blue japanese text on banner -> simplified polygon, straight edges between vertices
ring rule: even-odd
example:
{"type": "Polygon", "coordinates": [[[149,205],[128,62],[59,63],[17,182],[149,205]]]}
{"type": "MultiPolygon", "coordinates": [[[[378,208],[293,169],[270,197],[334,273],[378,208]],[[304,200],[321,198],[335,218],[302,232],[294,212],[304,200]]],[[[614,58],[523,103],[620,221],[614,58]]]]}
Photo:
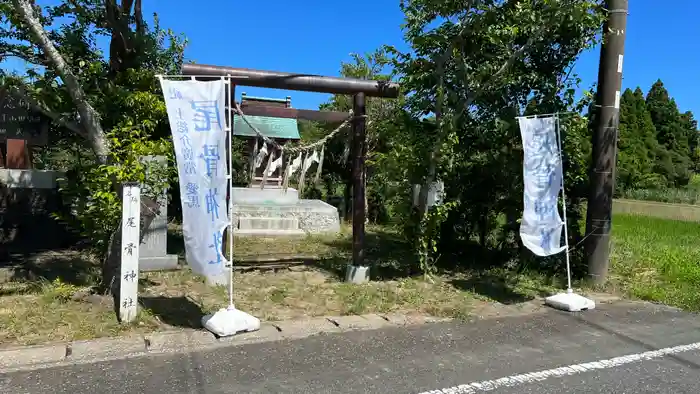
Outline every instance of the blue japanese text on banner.
{"type": "Polygon", "coordinates": [[[229,221],[226,210],[227,180],[226,152],[225,81],[177,81],[161,80],[161,83],[172,133],[178,170],[183,216],[183,233],[185,244],[187,261],[194,273],[207,276],[214,276],[222,273],[227,262],[222,254],[223,232],[229,221]]]}
{"type": "Polygon", "coordinates": [[[563,175],[556,126],[556,118],[552,117],[544,118],[518,118],[522,139],[524,155],[523,169],[524,185],[524,210],[520,230],[520,234],[523,244],[535,254],[539,256],[548,256],[562,252],[567,247],[561,245],[561,233],[564,226],[558,210],[558,199],[559,193],[562,188],[562,179],[563,175]]]}

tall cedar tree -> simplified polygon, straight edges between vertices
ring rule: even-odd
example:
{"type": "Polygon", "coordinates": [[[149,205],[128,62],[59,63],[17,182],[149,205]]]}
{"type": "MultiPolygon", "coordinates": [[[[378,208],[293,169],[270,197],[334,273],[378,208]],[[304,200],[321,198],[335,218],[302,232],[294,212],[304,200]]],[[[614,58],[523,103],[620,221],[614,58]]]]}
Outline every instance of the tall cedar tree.
{"type": "Polygon", "coordinates": [[[652,86],[646,98],[646,105],[656,130],[657,141],[666,149],[659,152],[656,171],[665,175],[668,181],[668,185],[678,187],[688,185],[693,167],[690,137],[696,132],[690,129],[690,125],[681,115],[675,102],[669,95],[661,80],[657,80],[652,86]]]}

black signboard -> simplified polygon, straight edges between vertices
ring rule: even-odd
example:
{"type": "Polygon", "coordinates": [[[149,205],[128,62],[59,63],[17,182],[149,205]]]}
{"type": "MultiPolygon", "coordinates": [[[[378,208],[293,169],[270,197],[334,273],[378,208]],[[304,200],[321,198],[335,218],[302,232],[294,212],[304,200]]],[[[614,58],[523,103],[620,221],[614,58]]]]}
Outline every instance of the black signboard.
{"type": "Polygon", "coordinates": [[[12,95],[4,91],[0,90],[0,141],[4,141],[8,138],[26,140],[31,145],[47,145],[49,120],[41,114],[33,110],[27,102],[12,95]]]}

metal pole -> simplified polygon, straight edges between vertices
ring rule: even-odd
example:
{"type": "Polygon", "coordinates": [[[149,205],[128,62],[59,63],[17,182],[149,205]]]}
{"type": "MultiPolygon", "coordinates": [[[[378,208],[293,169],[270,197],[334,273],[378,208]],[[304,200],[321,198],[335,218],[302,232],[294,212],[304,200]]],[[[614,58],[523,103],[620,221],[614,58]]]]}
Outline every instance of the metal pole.
{"type": "Polygon", "coordinates": [[[228,175],[228,212],[229,216],[228,241],[228,249],[229,253],[228,257],[230,266],[229,269],[229,310],[234,308],[233,296],[234,262],[234,227],[233,204],[233,159],[232,155],[233,143],[233,129],[234,125],[233,116],[233,106],[232,104],[235,100],[235,87],[229,78],[226,78],[226,86],[225,90],[226,96],[225,101],[228,101],[227,113],[228,123],[227,131],[228,175]]]}
{"type": "Polygon", "coordinates": [[[628,11],[628,0],[606,0],[608,18],[603,27],[604,39],[601,49],[596,107],[595,129],[592,139],[592,155],[593,167],[587,213],[586,234],[589,234],[585,247],[588,265],[588,278],[594,284],[603,284],[607,279],[610,252],[609,248],[612,212],[612,201],[615,176],[617,131],[619,123],[619,109],[627,15],[628,11]]]}
{"type": "Polygon", "coordinates": [[[560,122],[560,118],[558,114],[556,114],[556,129],[560,163],[561,173],[561,188],[562,202],[563,218],[565,243],[567,279],[567,293],[573,293],[571,280],[572,276],[571,272],[570,253],[568,233],[568,219],[566,201],[566,196],[564,180],[563,157],[562,140],[560,122]]]}
{"type": "Polygon", "coordinates": [[[352,123],[352,130],[353,134],[352,147],[353,163],[352,161],[353,189],[353,210],[352,214],[353,238],[353,267],[365,267],[365,251],[364,247],[365,233],[365,185],[364,181],[366,146],[366,122],[365,93],[356,93],[353,98],[353,112],[355,117],[352,123]]]}

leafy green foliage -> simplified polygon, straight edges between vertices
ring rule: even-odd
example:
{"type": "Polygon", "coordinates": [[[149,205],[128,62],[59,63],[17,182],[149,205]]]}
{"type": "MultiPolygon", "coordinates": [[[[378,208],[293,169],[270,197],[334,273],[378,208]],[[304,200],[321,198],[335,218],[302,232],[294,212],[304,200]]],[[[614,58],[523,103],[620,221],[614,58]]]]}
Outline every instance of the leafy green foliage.
{"type": "Polygon", "coordinates": [[[0,86],[22,92],[55,119],[63,119],[77,126],[73,129],[64,127],[58,122],[52,123],[50,145],[36,154],[43,168],[64,170],[67,174],[61,185],[63,195],[72,207],[72,216],[60,218],[69,221],[91,241],[96,250],[104,254],[113,232],[118,228],[121,206],[119,186],[122,182],[138,182],[143,184],[143,197],[153,199],[172,181],[171,170],[155,164],[142,163],[140,156],[164,155],[172,165],[172,149],[166,111],[156,74],[172,74],[178,71],[183,60],[185,39],[161,28],[156,15],[151,27],[144,21],[139,8],[124,9],[124,2],[93,0],[66,0],[54,5],[34,8],[44,29],[84,91],[87,101],[99,115],[101,128],[106,131],[104,136],[91,134],[76,115],[76,104],[48,56],[34,40],[27,25],[15,8],[6,1],[0,7],[0,58],[16,57],[30,64],[23,74],[1,71],[0,86]],[[95,147],[94,140],[106,137],[109,156],[106,164],[85,153],[95,147]],[[109,42],[107,54],[97,45],[105,39],[109,42]]]}
{"type": "Polygon", "coordinates": [[[458,207],[459,202],[455,201],[451,201],[446,203],[437,205],[430,208],[426,214],[419,218],[420,222],[416,233],[413,238],[417,244],[416,251],[418,258],[419,268],[423,273],[426,278],[429,278],[437,272],[437,264],[441,256],[439,251],[440,233],[442,224],[447,220],[451,211],[458,207]]]}
{"type": "MultiPolygon", "coordinates": [[[[400,224],[413,245],[418,269],[430,276],[440,266],[455,268],[455,262],[491,260],[491,250],[500,257],[492,263],[501,264],[519,255],[518,220],[522,207],[522,150],[515,116],[537,113],[562,112],[580,113],[591,104],[591,94],[576,102],[573,94],[580,81],[570,70],[581,52],[595,43],[603,15],[596,1],[541,1],[529,3],[514,1],[450,1],[415,0],[401,2],[406,18],[405,37],[411,46],[411,53],[401,53],[391,46],[341,65],[343,76],[379,79],[388,77],[383,71],[389,62],[406,95],[395,103],[383,99],[367,105],[370,120],[367,181],[370,210],[375,206],[384,207],[393,223],[400,224]],[[429,179],[442,180],[445,185],[445,202],[420,214],[412,205],[412,185],[425,183],[429,179]]],[[[591,151],[587,117],[562,116],[562,133],[568,202],[567,213],[574,224],[582,216],[581,202],[585,200],[591,151]]],[[[345,183],[347,191],[351,182],[348,156],[342,156],[349,141],[337,140],[331,148],[331,161],[326,168],[327,178],[345,183]]],[[[348,97],[335,96],[326,107],[336,110],[350,110],[351,104],[348,97]]],[[[370,215],[373,221],[382,221],[382,214],[370,215]]],[[[571,235],[574,242],[582,237],[574,230],[571,235]]],[[[526,264],[533,256],[521,256],[521,263],[526,264]]],[[[552,268],[556,263],[555,259],[545,263],[552,268]]]]}
{"type": "Polygon", "coordinates": [[[638,87],[634,92],[628,88],[622,95],[620,105],[620,123],[618,147],[619,151],[618,156],[617,187],[621,194],[634,189],[661,189],[685,187],[691,179],[692,172],[697,168],[698,160],[696,152],[698,135],[697,124],[691,112],[681,114],[661,81],[657,81],[651,88],[645,100],[642,90],[638,87]]]}
{"type": "Polygon", "coordinates": [[[655,173],[657,156],[661,155],[663,148],[656,140],[656,130],[642,93],[641,89],[637,88],[634,92],[628,88],[622,95],[620,105],[620,118],[618,144],[618,155],[616,179],[616,186],[621,189],[640,188],[650,188],[662,186],[666,183],[666,178],[661,174],[655,173]]]}
{"type": "Polygon", "coordinates": [[[692,115],[684,117],[680,114],[674,100],[670,99],[669,94],[659,79],[651,88],[646,99],[646,104],[656,131],[656,136],[660,145],[664,147],[666,151],[662,150],[658,158],[657,171],[665,175],[669,183],[675,186],[683,186],[687,184],[690,178],[693,165],[691,159],[692,152],[691,147],[696,145],[697,133],[697,123],[692,119],[692,115]]]}
{"type": "Polygon", "coordinates": [[[700,205],[700,190],[696,187],[687,187],[685,188],[665,188],[643,189],[633,189],[621,190],[619,194],[619,198],[635,200],[683,204],[696,205],[700,205]]]}
{"type": "MultiPolygon", "coordinates": [[[[405,141],[420,141],[405,151],[404,162],[409,164],[407,178],[421,184],[431,175],[433,165],[436,178],[445,182],[446,204],[453,203],[447,213],[434,215],[428,211],[427,216],[441,223],[431,223],[430,227],[440,228],[440,232],[418,231],[419,256],[427,250],[434,256],[457,255],[468,256],[463,261],[493,260],[491,251],[496,251],[501,263],[521,254],[517,233],[522,201],[522,149],[515,116],[537,113],[571,112],[580,113],[587,105],[589,97],[575,103],[574,91],[580,80],[570,72],[580,53],[595,43],[603,18],[597,1],[473,1],[467,2],[453,1],[416,0],[401,2],[406,17],[405,37],[411,45],[412,53],[400,53],[394,49],[394,65],[408,94],[405,108],[416,119],[435,114],[434,122],[421,121],[429,128],[408,127],[405,134],[422,133],[405,141]],[[439,252],[429,245],[439,245],[439,252]]],[[[590,149],[586,118],[571,116],[562,120],[569,203],[568,215],[578,215],[585,192],[590,149]]],[[[413,219],[423,221],[418,214],[413,219]]]]}
{"type": "MultiPolygon", "coordinates": [[[[144,133],[138,130],[130,130],[114,130],[108,134],[111,144],[111,156],[108,165],[91,162],[73,167],[64,178],[59,179],[60,189],[63,198],[71,207],[70,214],[56,215],[57,219],[62,220],[70,224],[84,236],[92,240],[91,245],[99,255],[106,255],[111,237],[118,229],[121,218],[122,203],[120,190],[115,190],[113,186],[135,181],[142,185],[142,194],[152,198],[159,197],[172,181],[175,175],[172,164],[174,160],[172,142],[165,140],[152,140],[144,133]],[[167,158],[167,165],[143,160],[143,156],[160,155],[167,158]]],[[[158,205],[150,207],[142,204],[141,209],[166,209],[158,205]]]]}
{"type": "MultiPolygon", "coordinates": [[[[389,99],[366,97],[367,128],[366,187],[369,217],[374,221],[386,223],[396,216],[395,209],[410,197],[405,182],[399,180],[395,172],[401,170],[395,159],[399,158],[393,154],[398,146],[404,144],[404,125],[401,120],[403,99],[389,99]]],[[[350,154],[351,134],[349,128],[326,146],[324,169],[324,181],[327,192],[331,195],[339,192],[334,185],[339,183],[344,186],[344,193],[347,200],[345,205],[349,206],[349,199],[352,182],[351,166],[352,158],[350,154]]],[[[382,48],[364,55],[352,54],[352,61],[341,63],[341,76],[362,79],[385,80],[392,79],[387,69],[391,62],[386,48],[382,48]]],[[[348,112],[352,109],[352,97],[345,95],[334,95],[329,102],[321,106],[321,109],[348,112]]],[[[338,125],[317,125],[316,131],[326,134],[338,125]]]]}

